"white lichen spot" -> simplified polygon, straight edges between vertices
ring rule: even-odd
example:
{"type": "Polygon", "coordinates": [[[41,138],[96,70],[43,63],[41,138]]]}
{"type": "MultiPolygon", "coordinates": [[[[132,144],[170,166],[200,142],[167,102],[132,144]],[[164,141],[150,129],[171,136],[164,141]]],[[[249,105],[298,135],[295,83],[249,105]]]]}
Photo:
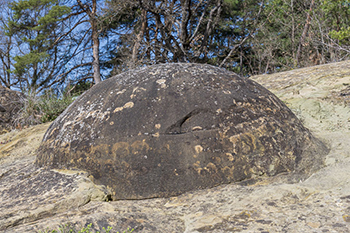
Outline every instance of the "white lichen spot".
{"type": "Polygon", "coordinates": [[[234,159],[232,154],[230,153],[226,153],[226,155],[229,161],[233,161],[234,159]]]}
{"type": "Polygon", "coordinates": [[[133,99],[136,95],[136,93],[138,93],[142,91],[146,91],[146,89],[141,87],[135,87],[134,89],[133,87],[132,95],[131,93],[130,98],[133,99]]]}
{"type": "Polygon", "coordinates": [[[75,122],[69,121],[68,121],[64,123],[63,128],[67,127],[69,125],[73,124],[75,122]]]}
{"type": "Polygon", "coordinates": [[[123,90],[117,92],[117,95],[122,94],[127,91],[125,90],[127,89],[123,89],[123,90]]]}
{"type": "Polygon", "coordinates": [[[191,129],[193,130],[191,131],[202,130],[202,127],[200,126],[195,126],[191,129]]]}
{"type": "Polygon", "coordinates": [[[215,164],[211,162],[209,162],[205,168],[206,170],[209,169],[213,170],[217,172],[217,168],[215,164]]]}
{"type": "Polygon", "coordinates": [[[134,103],[132,102],[127,102],[124,106],[124,108],[132,108],[134,105],[134,103]]]}
{"type": "Polygon", "coordinates": [[[115,113],[123,110],[123,107],[118,107],[112,112],[115,113]]]}
{"type": "Polygon", "coordinates": [[[165,84],[166,80],[164,79],[158,79],[156,82],[156,83],[161,84],[165,84]]]}
{"type": "Polygon", "coordinates": [[[149,74],[154,75],[158,75],[160,72],[158,70],[154,72],[149,72],[149,74]]]}
{"type": "Polygon", "coordinates": [[[106,120],[107,122],[110,118],[110,111],[106,111],[103,115],[103,116],[102,120],[105,116],[106,118],[106,120]],[[108,117],[106,117],[106,116],[107,116],[108,117]]]}
{"type": "Polygon", "coordinates": [[[132,108],[134,105],[134,103],[132,102],[128,102],[124,104],[125,105],[121,107],[117,107],[113,112],[114,113],[121,111],[124,109],[128,108],[132,108]]]}
{"type": "Polygon", "coordinates": [[[203,151],[203,147],[200,145],[196,145],[195,148],[195,150],[197,154],[203,151]]]}
{"type": "Polygon", "coordinates": [[[165,88],[168,86],[164,83],[166,83],[166,80],[164,79],[159,79],[155,82],[161,86],[161,88],[165,88]]]}

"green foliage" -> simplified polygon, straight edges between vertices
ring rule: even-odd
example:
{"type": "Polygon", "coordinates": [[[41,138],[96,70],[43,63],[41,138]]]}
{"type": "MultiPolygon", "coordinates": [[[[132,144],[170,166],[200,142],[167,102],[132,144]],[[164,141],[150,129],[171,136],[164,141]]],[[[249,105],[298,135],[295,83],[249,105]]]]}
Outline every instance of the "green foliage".
{"type": "Polygon", "coordinates": [[[16,125],[26,126],[38,124],[47,122],[55,120],[74,100],[74,96],[70,95],[58,95],[49,90],[42,95],[38,96],[33,92],[29,92],[26,96],[27,98],[22,100],[23,102],[23,108],[19,112],[16,117],[15,122],[16,125]]]}
{"type": "Polygon", "coordinates": [[[14,73],[20,75],[24,74],[27,70],[36,64],[41,63],[39,62],[44,62],[45,60],[49,55],[45,52],[32,51],[31,53],[26,54],[22,56],[15,56],[14,59],[16,62],[14,65],[15,68],[14,73]]]}
{"type": "MultiPolygon", "coordinates": [[[[350,0],[314,0],[310,1],[298,0],[251,0],[241,1],[237,0],[179,1],[98,0],[96,13],[93,17],[96,21],[97,33],[101,41],[100,58],[101,73],[108,77],[134,67],[167,62],[192,62],[219,65],[245,76],[264,73],[272,73],[307,66],[348,59],[350,42],[350,0]]],[[[87,8],[79,7],[78,1],[48,0],[19,0],[11,2],[13,17],[1,16],[9,19],[5,28],[8,36],[13,36],[10,41],[20,44],[9,53],[12,64],[6,67],[9,76],[16,77],[16,80],[9,82],[23,90],[29,88],[36,89],[38,93],[54,85],[65,83],[66,79],[80,80],[86,77],[91,78],[91,53],[88,48],[91,44],[89,18],[86,9],[92,9],[92,1],[82,1],[87,8]]],[[[79,84],[71,92],[79,91],[86,84],[79,84]]],[[[0,44],[0,57],[3,53],[0,44]]]]}
{"type": "Polygon", "coordinates": [[[21,127],[25,126],[34,125],[41,123],[42,112],[40,106],[40,97],[39,97],[32,92],[30,92],[26,95],[26,99],[21,100],[23,105],[22,109],[18,112],[15,118],[14,122],[16,126],[21,126],[21,127]]]}
{"type": "Polygon", "coordinates": [[[52,6],[51,10],[47,14],[42,17],[39,18],[38,22],[38,26],[37,26],[33,29],[37,30],[41,30],[46,29],[47,25],[49,25],[53,24],[59,20],[60,20],[62,16],[67,14],[70,13],[71,9],[69,7],[65,6],[59,6],[55,5],[57,6],[52,6]]]}
{"type": "MultiPolygon", "coordinates": [[[[26,13],[28,14],[29,11],[36,10],[44,6],[45,7],[53,7],[50,11],[46,16],[42,17],[47,19],[52,18],[54,17],[56,20],[61,17],[61,16],[70,12],[70,8],[66,6],[57,6],[58,2],[58,0],[19,0],[21,1],[14,2],[10,5],[12,9],[15,13],[14,18],[18,20],[19,19],[26,13]]],[[[40,23],[45,23],[45,24],[54,22],[56,21],[50,20],[52,21],[45,20],[40,23]]]]}
{"type": "Polygon", "coordinates": [[[331,37],[340,41],[342,41],[346,40],[350,38],[350,27],[343,27],[339,30],[340,31],[332,30],[329,34],[331,37]]]}
{"type": "Polygon", "coordinates": [[[9,19],[5,28],[7,36],[16,36],[20,44],[20,49],[21,53],[17,53],[14,57],[15,64],[12,72],[21,77],[25,76],[27,80],[30,84],[28,88],[34,89],[39,86],[43,85],[51,80],[44,75],[45,73],[50,74],[47,68],[50,63],[50,59],[57,58],[57,48],[53,48],[57,38],[61,32],[59,22],[71,11],[70,7],[59,5],[59,0],[21,0],[10,3],[10,7],[13,13],[13,19],[9,19]]]}
{"type": "Polygon", "coordinates": [[[18,34],[22,35],[21,39],[25,42],[32,37],[31,32],[36,30],[38,33],[34,39],[32,39],[33,47],[37,42],[39,46],[42,42],[41,40],[48,38],[54,26],[56,25],[57,21],[61,20],[64,15],[70,13],[71,9],[67,6],[59,6],[57,0],[23,0],[11,3],[11,8],[14,13],[14,20],[9,20],[7,30],[9,35],[18,34]],[[42,10],[42,13],[37,12],[42,10]]]}
{"type": "Polygon", "coordinates": [[[76,96],[77,96],[90,89],[93,85],[93,83],[89,81],[87,81],[83,80],[85,81],[80,81],[71,88],[70,84],[66,89],[65,93],[69,93],[69,95],[76,96]]]}
{"type": "MultiPolygon", "coordinates": [[[[310,8],[310,1],[296,0],[291,1],[275,0],[270,0],[265,3],[264,9],[261,15],[261,19],[257,26],[259,29],[254,36],[253,45],[249,54],[249,62],[252,70],[252,74],[267,73],[272,73],[280,71],[283,71],[295,68],[298,64],[296,56],[300,39],[302,35],[306,19],[307,13],[310,8]]],[[[308,40],[305,45],[309,43],[308,40]]]]}
{"type": "Polygon", "coordinates": [[[55,120],[73,101],[74,100],[73,96],[69,95],[64,95],[60,97],[53,93],[49,91],[40,97],[39,107],[41,110],[42,114],[40,119],[42,123],[43,123],[55,120]]]}
{"type": "MultiPolygon", "coordinates": [[[[92,224],[92,222],[85,227],[83,227],[79,230],[75,229],[77,228],[75,227],[70,224],[60,225],[57,230],[49,230],[49,229],[42,231],[37,232],[39,233],[114,233],[110,230],[112,230],[112,227],[108,226],[107,228],[103,227],[103,231],[95,231],[91,230],[92,224]]],[[[128,227],[128,229],[122,232],[115,232],[118,233],[130,233],[134,231],[134,229],[129,229],[128,227]]]]}
{"type": "MultiPolygon", "coordinates": [[[[350,0],[322,0],[321,3],[321,8],[324,14],[325,20],[330,26],[331,31],[330,29],[329,36],[332,38],[337,40],[341,43],[343,43],[350,38],[350,27],[348,26],[350,22],[350,0]]],[[[346,42],[349,43],[349,41],[346,42]]]]}

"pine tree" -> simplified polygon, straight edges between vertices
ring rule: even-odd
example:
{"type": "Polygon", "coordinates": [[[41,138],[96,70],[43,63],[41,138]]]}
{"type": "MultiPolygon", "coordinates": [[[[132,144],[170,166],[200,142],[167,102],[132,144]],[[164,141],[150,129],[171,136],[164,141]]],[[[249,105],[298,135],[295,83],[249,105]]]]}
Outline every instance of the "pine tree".
{"type": "Polygon", "coordinates": [[[15,36],[20,43],[20,49],[19,54],[14,57],[15,62],[13,72],[19,76],[26,87],[35,90],[39,87],[48,85],[52,80],[54,73],[60,54],[56,46],[57,40],[62,31],[60,20],[71,11],[68,6],[60,5],[59,0],[19,0],[21,1],[11,3],[10,5],[14,15],[14,20],[9,19],[7,27],[7,35],[11,36],[15,36]]]}

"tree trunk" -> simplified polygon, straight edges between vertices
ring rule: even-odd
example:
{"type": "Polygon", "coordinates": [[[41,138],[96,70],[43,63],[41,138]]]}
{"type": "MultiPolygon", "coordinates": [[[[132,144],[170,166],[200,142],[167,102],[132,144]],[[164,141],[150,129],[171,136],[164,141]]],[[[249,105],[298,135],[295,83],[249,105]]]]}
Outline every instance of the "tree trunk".
{"type": "Polygon", "coordinates": [[[93,50],[93,60],[92,64],[94,72],[94,74],[93,75],[95,84],[97,84],[101,82],[100,71],[99,52],[99,43],[98,32],[95,19],[92,19],[92,23],[91,21],[92,27],[92,32],[93,50]]]}
{"type": "Polygon", "coordinates": [[[89,17],[89,21],[91,25],[92,32],[93,52],[93,60],[92,64],[94,72],[93,76],[95,84],[97,84],[101,82],[100,72],[99,51],[99,33],[97,25],[97,0],[92,0],[92,9],[86,4],[82,4],[81,0],[77,0],[78,3],[81,9],[84,10],[89,17]]]}
{"type": "Polygon", "coordinates": [[[311,18],[310,13],[312,12],[312,8],[315,0],[312,0],[309,11],[307,14],[307,16],[306,23],[305,23],[303,32],[301,36],[297,52],[296,57],[296,63],[299,64],[300,62],[301,55],[303,44],[304,46],[306,36],[308,32],[310,26],[311,18]]]}
{"type": "Polygon", "coordinates": [[[142,39],[145,33],[147,26],[147,11],[144,9],[142,9],[142,22],[140,31],[138,35],[137,36],[136,41],[133,48],[132,59],[132,63],[133,69],[136,66],[138,50],[141,44],[142,39]]]}

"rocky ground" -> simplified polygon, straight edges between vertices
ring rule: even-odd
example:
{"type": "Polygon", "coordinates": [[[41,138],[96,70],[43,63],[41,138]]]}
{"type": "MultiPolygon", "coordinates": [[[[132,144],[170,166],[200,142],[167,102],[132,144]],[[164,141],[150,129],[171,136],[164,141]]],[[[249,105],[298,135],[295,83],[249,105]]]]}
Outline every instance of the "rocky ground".
{"type": "Polygon", "coordinates": [[[48,125],[41,125],[23,130],[6,134],[0,136],[0,232],[36,232],[48,229],[57,229],[57,225],[69,223],[81,227],[91,223],[94,230],[102,230],[103,227],[113,226],[112,232],[122,231],[132,227],[135,232],[350,232],[350,77],[350,62],[341,62],[270,75],[256,76],[252,78],[273,92],[285,102],[314,134],[326,143],[331,150],[326,159],[326,166],[307,179],[293,184],[285,183],[289,175],[281,175],[275,178],[263,178],[253,184],[247,183],[224,185],[210,189],[191,192],[172,198],[161,198],[133,201],[118,201],[108,202],[108,191],[102,187],[94,185],[84,172],[74,172],[38,169],[34,166],[35,152],[48,125]]]}

